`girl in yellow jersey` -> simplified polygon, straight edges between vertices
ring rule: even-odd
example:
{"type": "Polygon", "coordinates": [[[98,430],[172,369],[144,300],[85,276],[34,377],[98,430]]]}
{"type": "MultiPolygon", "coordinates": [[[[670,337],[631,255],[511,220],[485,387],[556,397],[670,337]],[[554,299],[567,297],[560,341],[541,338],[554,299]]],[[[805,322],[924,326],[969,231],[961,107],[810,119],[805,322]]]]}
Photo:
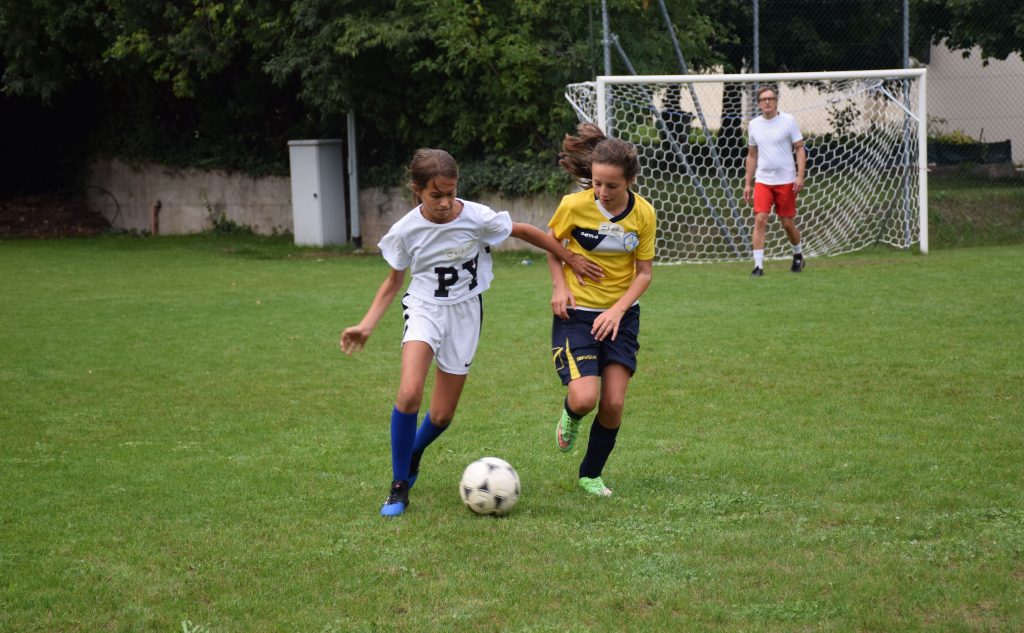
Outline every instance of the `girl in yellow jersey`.
{"type": "Polygon", "coordinates": [[[552,350],[555,368],[568,391],[556,430],[556,443],[564,453],[573,450],[582,418],[597,407],[585,454],[579,468],[580,486],[591,495],[609,496],[613,493],[602,480],[602,470],[616,442],[629,381],[636,369],[640,313],[639,298],[651,284],[656,230],[655,211],[650,203],[630,190],[640,167],[633,145],[618,139],[608,138],[595,124],[579,124],[576,136],[565,135],[559,164],[582,183],[584,190],[564,197],[549,224],[551,236],[566,242],[570,251],[584,255],[602,267],[605,275],[598,283],[581,284],[554,256],[547,257],[553,283],[552,306],[553,315],[552,350]]]}

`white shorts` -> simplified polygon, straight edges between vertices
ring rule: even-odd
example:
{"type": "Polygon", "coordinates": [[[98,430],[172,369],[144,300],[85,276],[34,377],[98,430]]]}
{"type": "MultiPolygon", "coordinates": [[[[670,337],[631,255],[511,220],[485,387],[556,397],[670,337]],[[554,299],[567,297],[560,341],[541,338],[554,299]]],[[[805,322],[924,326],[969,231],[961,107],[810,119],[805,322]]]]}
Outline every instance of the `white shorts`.
{"type": "Polygon", "coordinates": [[[402,342],[419,341],[427,343],[433,350],[437,367],[446,373],[460,375],[468,374],[479,342],[482,319],[482,294],[456,304],[442,305],[431,303],[407,294],[402,299],[405,327],[402,342]]]}

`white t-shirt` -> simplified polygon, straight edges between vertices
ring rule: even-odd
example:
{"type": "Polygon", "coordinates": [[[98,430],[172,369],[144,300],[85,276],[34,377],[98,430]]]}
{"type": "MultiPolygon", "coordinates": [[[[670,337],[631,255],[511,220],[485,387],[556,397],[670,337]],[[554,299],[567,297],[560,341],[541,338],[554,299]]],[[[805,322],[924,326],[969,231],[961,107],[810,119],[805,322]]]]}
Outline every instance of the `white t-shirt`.
{"type": "Polygon", "coordinates": [[[410,270],[413,277],[406,292],[426,301],[441,304],[455,304],[475,296],[488,289],[493,277],[492,259],[488,247],[498,245],[511,235],[512,222],[508,212],[497,212],[484,205],[459,199],[463,208],[458,218],[445,224],[434,223],[423,217],[418,206],[410,211],[392,226],[378,244],[384,258],[394,270],[410,270]]]}
{"type": "Polygon", "coordinates": [[[748,131],[749,145],[757,148],[758,154],[754,181],[769,185],[781,185],[795,182],[797,173],[793,153],[793,144],[804,140],[794,117],[786,113],[778,112],[776,116],[769,119],[759,116],[750,121],[748,131]]]}

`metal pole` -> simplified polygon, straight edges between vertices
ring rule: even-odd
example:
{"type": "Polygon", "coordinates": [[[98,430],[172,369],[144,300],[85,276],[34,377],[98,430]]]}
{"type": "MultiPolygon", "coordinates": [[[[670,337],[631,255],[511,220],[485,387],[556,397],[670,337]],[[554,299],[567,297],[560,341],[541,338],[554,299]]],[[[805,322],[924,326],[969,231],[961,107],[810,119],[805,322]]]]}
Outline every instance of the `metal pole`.
{"type": "Polygon", "coordinates": [[[906,69],[910,67],[909,56],[909,0],[903,0],[902,21],[902,37],[903,41],[902,52],[902,68],[906,69]]]}
{"type": "Polygon", "coordinates": [[[918,112],[920,119],[918,123],[918,163],[919,175],[918,179],[919,189],[919,241],[921,253],[927,254],[929,250],[928,196],[927,118],[927,74],[921,73],[918,96],[919,108],[918,112]]]}
{"type": "Polygon", "coordinates": [[[620,57],[626,66],[628,71],[632,75],[637,75],[637,73],[631,62],[621,45],[618,37],[615,33],[611,33],[611,39],[613,44],[620,57]]]}
{"type": "Polygon", "coordinates": [[[358,176],[358,165],[356,149],[356,120],[354,111],[350,109],[347,114],[348,167],[349,185],[349,200],[351,239],[356,248],[361,248],[362,242],[360,223],[359,189],[358,176]]]}
{"type": "Polygon", "coordinates": [[[612,75],[611,57],[611,44],[609,18],[607,7],[607,0],[602,0],[602,25],[604,57],[604,75],[608,76],[612,75]]]}
{"type": "MultiPolygon", "coordinates": [[[[727,224],[715,208],[699,177],[692,171],[684,150],[678,143],[666,124],[661,113],[655,106],[651,94],[644,86],[642,90],[648,100],[650,110],[654,115],[655,126],[661,135],[668,139],[672,151],[680,161],[688,178],[694,183],[705,203],[705,207],[711,211],[723,236],[737,257],[743,257],[735,244],[727,224]]],[[[612,33],[611,37],[616,50],[632,76],[638,75],[626,53],[622,47],[616,34],[612,33]]]]}
{"type": "Polygon", "coordinates": [[[752,68],[752,72],[757,75],[760,71],[760,55],[759,24],[759,0],[752,0],[753,24],[753,45],[752,68]]]}
{"type": "Polygon", "coordinates": [[[669,16],[664,0],[659,0],[659,3],[663,19],[665,23],[675,50],[681,68],[684,74],[689,74],[688,69],[677,38],[674,27],[669,16]]]}
{"type": "MultiPolygon", "coordinates": [[[[714,165],[715,172],[718,174],[727,198],[727,202],[737,223],[739,224],[744,242],[749,245],[749,238],[733,197],[732,190],[723,171],[717,144],[708,142],[708,145],[714,165]]],[[[684,74],[688,74],[688,68],[677,39],[674,26],[667,10],[664,0],[658,0],[662,16],[673,43],[678,60],[684,74]]],[[[698,96],[692,83],[688,83],[687,86],[699,120],[703,129],[707,131],[708,127],[705,115],[698,96]]]]}

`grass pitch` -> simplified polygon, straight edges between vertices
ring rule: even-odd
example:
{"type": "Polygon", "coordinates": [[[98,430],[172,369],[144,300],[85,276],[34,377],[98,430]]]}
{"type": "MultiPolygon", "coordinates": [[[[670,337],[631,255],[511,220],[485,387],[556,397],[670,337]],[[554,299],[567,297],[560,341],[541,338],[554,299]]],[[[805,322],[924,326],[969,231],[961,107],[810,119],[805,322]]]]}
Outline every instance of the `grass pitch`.
{"type": "Polygon", "coordinates": [[[549,286],[544,265],[521,266],[522,255],[499,254],[494,285],[486,296],[484,335],[454,426],[427,452],[408,514],[394,521],[377,516],[390,479],[388,417],[397,383],[401,314],[394,304],[363,353],[347,358],[336,349],[339,331],[361,318],[386,271],[382,259],[301,251],[276,238],[205,237],[0,242],[0,631],[570,631],[1021,630],[1024,624],[1024,284],[1021,246],[936,250],[925,257],[879,250],[831,259],[812,259],[801,276],[772,261],[763,279],[750,279],[748,264],[658,267],[642,308],[640,369],[631,386],[623,428],[604,477],[617,494],[609,500],[587,499],[574,483],[580,452],[567,457],[554,449],[554,422],[564,392],[549,366],[549,286]],[[525,492],[507,519],[478,518],[462,506],[455,489],[464,466],[483,455],[499,455],[518,468],[525,492]]]}

